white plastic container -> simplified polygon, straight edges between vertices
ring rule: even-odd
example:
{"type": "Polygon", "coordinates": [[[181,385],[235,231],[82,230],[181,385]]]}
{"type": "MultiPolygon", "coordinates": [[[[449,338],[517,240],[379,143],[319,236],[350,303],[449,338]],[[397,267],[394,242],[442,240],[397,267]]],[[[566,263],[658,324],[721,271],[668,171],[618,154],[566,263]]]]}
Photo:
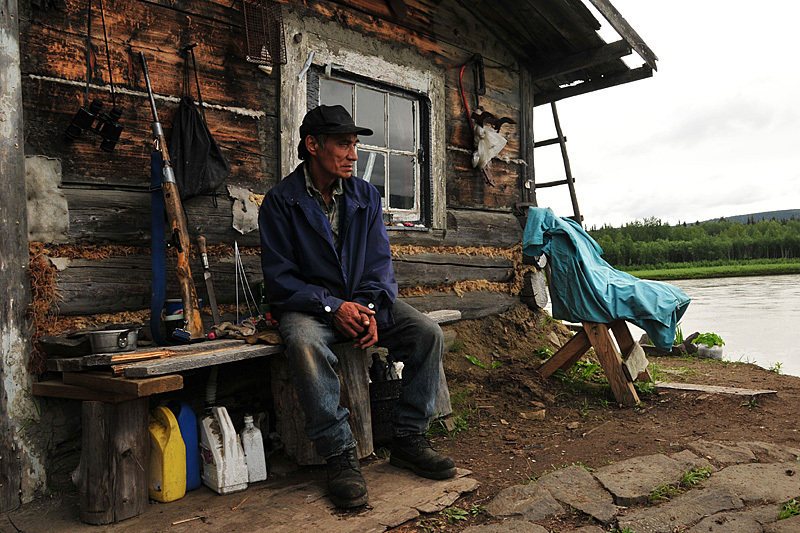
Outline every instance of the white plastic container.
{"type": "Polygon", "coordinates": [[[200,449],[203,465],[201,478],[205,484],[220,494],[227,494],[247,489],[248,472],[243,450],[237,433],[236,433],[229,415],[225,407],[212,407],[212,416],[205,416],[201,421],[200,436],[200,449]]]}
{"type": "Polygon", "coordinates": [[[263,438],[260,430],[254,426],[252,416],[248,415],[244,417],[245,428],[241,431],[241,440],[245,456],[248,474],[248,479],[249,483],[263,481],[267,479],[267,470],[263,442],[263,438]]]}

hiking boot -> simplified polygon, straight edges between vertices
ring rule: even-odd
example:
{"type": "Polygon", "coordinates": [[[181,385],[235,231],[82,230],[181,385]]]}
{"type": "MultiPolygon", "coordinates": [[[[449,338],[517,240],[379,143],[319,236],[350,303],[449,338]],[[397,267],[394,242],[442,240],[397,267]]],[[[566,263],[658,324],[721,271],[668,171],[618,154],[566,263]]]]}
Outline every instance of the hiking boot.
{"type": "Polygon", "coordinates": [[[423,435],[410,435],[402,437],[394,436],[391,447],[390,465],[408,469],[423,477],[431,479],[446,479],[454,477],[456,473],[455,463],[451,458],[434,450],[429,440],[423,435]]]}
{"type": "Polygon", "coordinates": [[[365,505],[368,500],[366,483],[361,472],[359,460],[357,456],[356,448],[352,448],[337,455],[326,459],[327,464],[328,486],[331,501],[338,507],[349,508],[365,505]]]}

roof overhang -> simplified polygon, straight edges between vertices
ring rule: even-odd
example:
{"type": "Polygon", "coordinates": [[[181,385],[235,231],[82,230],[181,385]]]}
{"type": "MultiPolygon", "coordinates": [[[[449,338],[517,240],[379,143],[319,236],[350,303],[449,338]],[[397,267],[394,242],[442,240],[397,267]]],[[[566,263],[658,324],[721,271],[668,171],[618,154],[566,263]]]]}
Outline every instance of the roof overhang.
{"type": "Polygon", "coordinates": [[[518,57],[521,65],[529,71],[536,106],[650,77],[657,68],[657,57],[638,34],[608,0],[588,0],[622,39],[607,43],[598,32],[602,26],[593,13],[581,0],[496,0],[492,2],[481,0],[458,0],[460,4],[479,20],[518,57]],[[631,68],[621,59],[635,51],[644,62],[640,67],[631,68]]]}

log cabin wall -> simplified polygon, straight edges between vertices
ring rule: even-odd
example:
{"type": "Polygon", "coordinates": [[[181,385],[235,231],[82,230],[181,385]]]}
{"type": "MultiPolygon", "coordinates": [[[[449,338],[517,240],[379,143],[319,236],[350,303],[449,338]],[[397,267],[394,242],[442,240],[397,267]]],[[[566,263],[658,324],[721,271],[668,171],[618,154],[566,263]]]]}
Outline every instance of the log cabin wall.
{"type": "MultiPolygon", "coordinates": [[[[143,310],[149,308],[149,242],[150,230],[149,155],[152,149],[151,116],[139,54],[145,53],[161,122],[169,139],[184,80],[183,46],[196,42],[195,55],[209,127],[233,168],[215,203],[209,195],[185,201],[191,236],[205,235],[214,254],[211,260],[218,300],[222,303],[235,301],[231,247],[235,240],[247,251],[258,252],[258,231],[242,234],[232,228],[233,199],[224,190],[230,184],[261,195],[283,175],[287,157],[280,150],[294,151],[297,126],[281,103],[281,92],[292,80],[287,74],[303,67],[292,58],[269,77],[245,60],[245,37],[241,3],[210,0],[122,0],[104,5],[111,67],[124,130],[113,154],[99,150],[99,136],[84,132],[78,140],[66,142],[63,133],[80,106],[85,104],[87,0],[73,0],[45,10],[25,5],[21,25],[26,152],[29,164],[29,183],[38,174],[40,204],[30,218],[50,222],[35,240],[46,243],[45,254],[54,261],[57,298],[52,304],[61,316],[143,310]]],[[[406,16],[398,21],[385,3],[358,0],[282,2],[288,51],[299,37],[291,31],[291,20],[312,21],[316,40],[337,47],[335,40],[350,31],[349,43],[366,56],[383,57],[388,49],[395,58],[413,58],[416,67],[442,82],[442,96],[431,111],[444,122],[436,147],[441,168],[441,190],[434,209],[440,221],[427,231],[390,230],[391,244],[404,250],[395,254],[396,275],[405,298],[419,309],[456,308],[470,318],[500,312],[516,301],[508,282],[514,281],[517,262],[504,252],[518,244],[522,230],[510,211],[520,199],[520,137],[516,124],[504,125],[501,132],[509,143],[491,165],[495,186],[489,186],[482,174],[471,166],[472,140],[459,92],[459,70],[476,52],[484,56],[486,93],[478,99],[483,110],[520,121],[520,74],[514,56],[479,22],[454,1],[409,1],[406,16]],[[450,289],[458,282],[463,288],[456,293],[450,289]]],[[[99,2],[93,2],[91,47],[93,51],[89,98],[112,104],[99,2]]],[[[262,281],[257,254],[243,257],[252,282],[262,281]]],[[[471,67],[464,74],[464,86],[471,110],[477,106],[471,67]]],[[[177,285],[168,267],[168,294],[177,294],[177,285]]],[[[201,298],[205,292],[198,275],[194,276],[201,298]]],[[[200,272],[200,261],[194,260],[193,272],[200,272]]],[[[196,98],[192,74],[189,91],[196,98]]]]}

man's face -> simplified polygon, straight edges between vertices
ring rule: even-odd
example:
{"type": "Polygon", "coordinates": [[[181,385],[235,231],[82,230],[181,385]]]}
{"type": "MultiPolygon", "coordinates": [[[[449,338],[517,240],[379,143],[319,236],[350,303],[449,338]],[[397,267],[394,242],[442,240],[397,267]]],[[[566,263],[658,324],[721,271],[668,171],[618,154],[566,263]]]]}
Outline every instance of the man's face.
{"type": "Polygon", "coordinates": [[[316,165],[324,175],[320,177],[331,179],[340,178],[345,179],[351,177],[357,160],[356,147],[358,139],[357,134],[330,134],[323,148],[313,137],[307,137],[307,147],[309,151],[316,159],[316,165]]]}

